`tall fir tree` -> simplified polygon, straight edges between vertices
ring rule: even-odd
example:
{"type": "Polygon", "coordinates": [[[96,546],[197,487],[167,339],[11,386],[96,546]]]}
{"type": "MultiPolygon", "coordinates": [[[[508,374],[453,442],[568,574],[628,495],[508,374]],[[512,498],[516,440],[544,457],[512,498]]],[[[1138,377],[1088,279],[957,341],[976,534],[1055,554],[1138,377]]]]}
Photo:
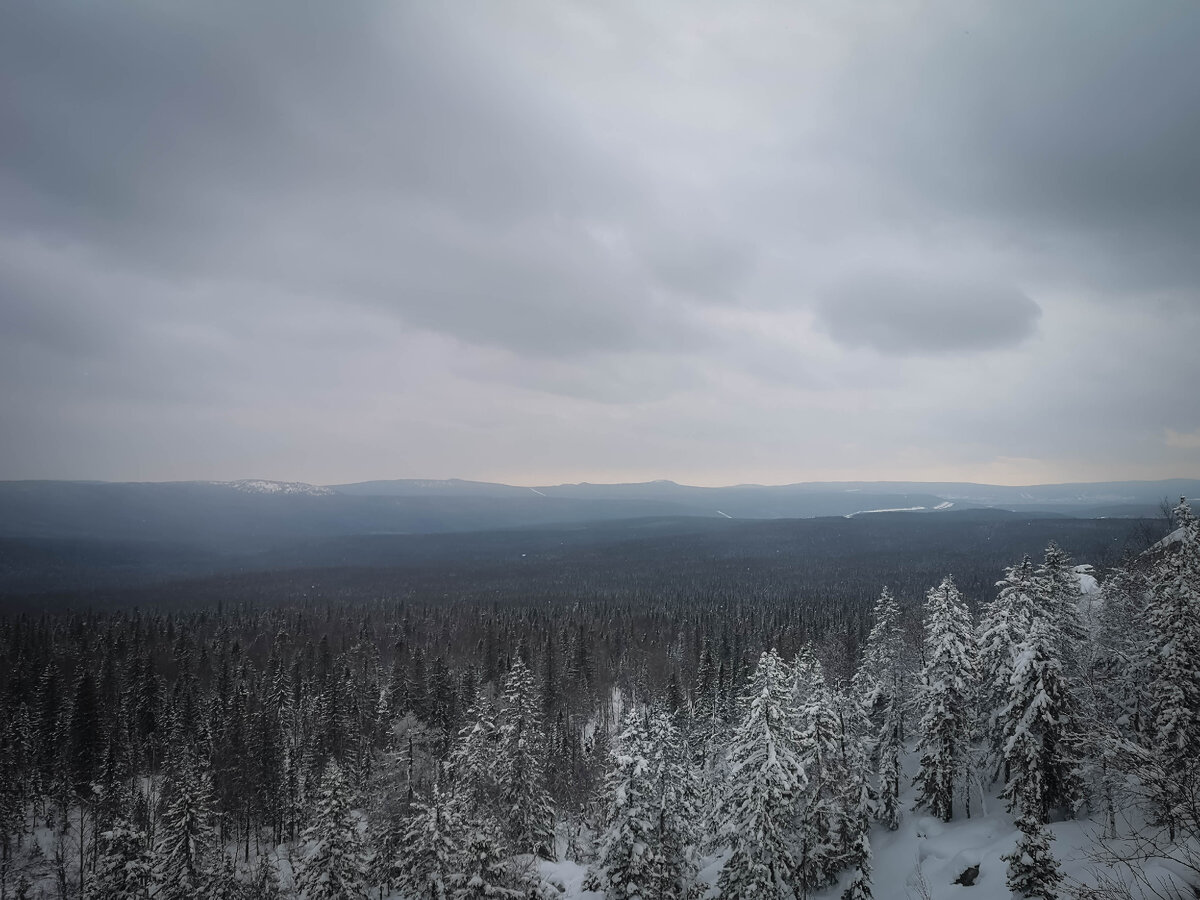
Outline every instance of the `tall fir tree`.
{"type": "Polygon", "coordinates": [[[1079,578],[1069,556],[1052,540],[1045,549],[1043,561],[1037,568],[1035,578],[1038,590],[1038,606],[1049,615],[1056,635],[1057,644],[1055,649],[1069,683],[1075,684],[1081,677],[1082,652],[1087,640],[1087,635],[1080,612],[1081,595],[1079,578]]]}
{"type": "Polygon", "coordinates": [[[1150,636],[1146,648],[1150,678],[1150,748],[1155,761],[1150,782],[1160,819],[1168,826],[1173,840],[1182,807],[1188,800],[1185,784],[1195,780],[1182,777],[1200,756],[1200,524],[1186,501],[1182,499],[1175,511],[1179,539],[1176,546],[1166,549],[1151,575],[1148,620],[1150,636]]]}
{"type": "Polygon", "coordinates": [[[493,703],[481,690],[468,711],[466,724],[460,731],[458,740],[450,755],[447,772],[451,780],[447,802],[447,821],[458,823],[462,833],[453,840],[457,858],[447,883],[453,900],[499,899],[524,897],[532,886],[527,867],[519,865],[508,851],[501,822],[501,786],[497,779],[494,762],[500,738],[493,703]]]}
{"type": "Polygon", "coordinates": [[[807,778],[806,788],[797,799],[797,818],[796,881],[802,892],[809,893],[832,883],[843,862],[842,835],[838,826],[841,816],[840,793],[845,784],[846,773],[841,724],[824,677],[822,665],[809,654],[801,654],[797,661],[798,681],[807,686],[807,695],[798,699],[799,757],[807,778]]]}
{"type": "Polygon", "coordinates": [[[913,680],[899,606],[889,590],[885,587],[875,605],[873,626],[868,636],[861,664],[853,679],[852,689],[870,723],[869,748],[877,780],[879,802],[876,808],[878,819],[891,830],[899,828],[901,778],[900,763],[905,731],[905,711],[911,697],[913,680]]]}
{"type": "Polygon", "coordinates": [[[302,837],[303,843],[309,848],[297,875],[297,887],[301,900],[353,900],[366,897],[371,881],[367,854],[359,833],[359,823],[351,807],[348,785],[338,764],[331,760],[326,765],[321,781],[314,818],[302,837]]]}
{"type": "Polygon", "coordinates": [[[464,829],[452,805],[448,804],[436,783],[428,801],[414,803],[411,815],[407,818],[397,864],[400,885],[407,900],[449,900],[456,885],[462,883],[461,850],[460,842],[464,829]]]}
{"type": "Polygon", "coordinates": [[[590,870],[586,886],[590,890],[603,891],[606,900],[622,900],[633,897],[648,897],[653,874],[655,845],[656,799],[651,770],[652,749],[644,710],[634,707],[626,715],[621,729],[612,747],[612,760],[605,784],[608,803],[603,830],[599,837],[596,863],[590,870]]]}
{"type": "Polygon", "coordinates": [[[507,826],[509,844],[514,853],[530,854],[549,859],[554,858],[554,811],[547,791],[544,770],[544,736],[538,696],[531,671],[525,663],[518,658],[506,679],[498,717],[498,740],[496,769],[501,787],[502,821],[507,826]]]}
{"type": "Polygon", "coordinates": [[[523,870],[514,865],[513,861],[502,853],[499,832],[490,822],[462,824],[465,829],[457,864],[448,879],[451,900],[520,900],[530,896],[530,891],[536,889],[523,870]]]}
{"type": "Polygon", "coordinates": [[[188,751],[174,762],[173,771],[165,791],[168,801],[158,829],[157,841],[154,850],[154,874],[158,889],[154,896],[163,900],[186,900],[203,894],[214,872],[213,860],[217,851],[213,822],[213,795],[209,773],[188,751]]]}
{"type": "Polygon", "coordinates": [[[105,736],[95,678],[90,671],[84,670],[77,680],[69,717],[67,754],[68,758],[68,771],[74,796],[81,803],[91,802],[94,794],[94,782],[99,774],[105,736]]]}
{"type": "Polygon", "coordinates": [[[135,828],[128,820],[119,819],[106,831],[101,834],[95,873],[92,883],[92,896],[109,900],[149,900],[152,871],[152,860],[146,834],[135,828]]]}
{"type": "Polygon", "coordinates": [[[927,593],[924,649],[925,665],[921,671],[920,697],[923,713],[919,727],[920,768],[915,780],[918,790],[916,802],[946,822],[953,817],[956,786],[965,776],[969,746],[975,675],[975,642],[968,612],[953,579],[949,576],[927,593]]]}
{"type": "Polygon", "coordinates": [[[978,630],[978,663],[979,681],[978,702],[979,722],[986,753],[993,766],[994,778],[1003,775],[1006,781],[1004,744],[1006,739],[1001,714],[1009,701],[1010,684],[1018,645],[1027,635],[1032,618],[1038,588],[1035,569],[1029,556],[1025,556],[1021,564],[1006,569],[1004,579],[996,584],[999,590],[995,599],[983,609],[978,630]]]}
{"type": "Polygon", "coordinates": [[[844,862],[852,869],[851,881],[842,894],[842,900],[869,900],[873,897],[872,880],[870,832],[873,804],[868,784],[858,768],[849,773],[845,800],[845,822],[848,829],[849,847],[844,862]]]}
{"type": "Polygon", "coordinates": [[[648,726],[650,778],[654,794],[655,814],[652,832],[655,850],[650,891],[646,900],[683,900],[694,892],[702,823],[707,817],[698,773],[682,729],[678,725],[678,714],[673,715],[668,708],[656,706],[650,710],[648,726]]]}
{"type": "Polygon", "coordinates": [[[1138,740],[1143,733],[1149,707],[1147,690],[1151,680],[1152,661],[1145,651],[1148,639],[1146,626],[1148,619],[1147,611],[1148,579],[1143,569],[1132,562],[1113,570],[1103,582],[1097,632],[1096,678],[1104,700],[1110,707],[1100,713],[1127,737],[1138,740]]]}
{"type": "Polygon", "coordinates": [[[496,720],[495,704],[481,691],[468,709],[467,719],[449,756],[447,770],[452,792],[452,800],[461,816],[469,820],[487,819],[498,823],[500,816],[500,789],[495,762],[501,736],[496,720]]]}
{"type": "Polygon", "coordinates": [[[870,737],[873,727],[856,695],[842,694],[836,698],[839,732],[840,782],[837,793],[839,850],[839,867],[851,869],[851,882],[843,893],[844,900],[867,900],[872,897],[870,828],[874,818],[882,819],[878,811],[880,803],[878,795],[872,788],[869,777],[870,737]]]}
{"type": "Polygon", "coordinates": [[[1051,809],[1062,808],[1072,810],[1079,799],[1078,746],[1079,730],[1073,701],[1057,653],[1060,642],[1049,612],[1035,614],[1027,637],[1016,649],[1007,704],[1000,714],[1005,739],[1004,759],[1009,776],[1003,793],[1012,808],[1020,808],[1022,813],[1043,823],[1051,809]]]}
{"type": "Polygon", "coordinates": [[[719,834],[730,846],[731,854],[719,877],[719,887],[723,900],[763,900],[792,897],[797,862],[793,853],[795,804],[807,787],[808,780],[800,756],[800,733],[793,702],[794,678],[774,649],[763,653],[742,702],[744,715],[733,734],[728,751],[728,782],[719,813],[719,834]]]}

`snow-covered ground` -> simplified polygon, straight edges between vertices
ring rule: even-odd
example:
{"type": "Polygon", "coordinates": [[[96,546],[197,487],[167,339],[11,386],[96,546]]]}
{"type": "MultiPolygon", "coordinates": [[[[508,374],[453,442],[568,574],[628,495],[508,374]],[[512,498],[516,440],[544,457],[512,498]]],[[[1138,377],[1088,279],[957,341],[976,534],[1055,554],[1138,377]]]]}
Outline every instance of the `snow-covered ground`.
{"type": "MultiPolygon", "coordinates": [[[[915,792],[910,788],[905,795],[905,815],[900,828],[894,833],[879,825],[872,831],[872,887],[876,900],[1013,900],[1006,886],[1007,862],[1001,857],[1012,852],[1020,835],[996,786],[985,798],[985,811],[980,811],[978,794],[972,793],[973,816],[969,819],[960,811],[950,823],[911,809],[915,792]],[[954,883],[965,871],[974,866],[980,867],[972,886],[954,883]]],[[[1051,847],[1065,877],[1060,896],[1072,896],[1069,889],[1097,883],[1097,865],[1092,856],[1100,825],[1088,818],[1050,823],[1049,828],[1054,837],[1051,847]]],[[[603,893],[583,890],[588,866],[571,860],[541,863],[542,876],[563,890],[563,900],[604,900],[603,893]]],[[[717,899],[716,882],[728,855],[726,851],[704,859],[698,880],[710,886],[704,896],[717,899]]],[[[838,884],[809,896],[808,900],[839,900],[851,876],[848,871],[838,884]]],[[[1155,866],[1153,871],[1142,871],[1153,880],[1171,878],[1167,866],[1155,866]]],[[[909,752],[905,764],[910,776],[915,772],[916,754],[909,752]]]]}
{"type": "MultiPolygon", "coordinates": [[[[945,823],[922,812],[911,811],[914,791],[910,788],[905,795],[905,815],[900,828],[893,833],[878,825],[871,833],[873,894],[879,900],[1013,900],[1005,885],[1007,864],[1001,857],[1013,850],[1019,834],[996,788],[986,796],[982,813],[977,795],[972,795],[973,815],[969,820],[959,811],[953,821],[945,823]],[[973,866],[979,867],[973,886],[955,884],[963,872],[973,866]]],[[[1065,880],[1061,897],[1073,896],[1066,888],[1096,884],[1097,866],[1091,855],[1100,824],[1083,819],[1051,823],[1049,827],[1055,838],[1050,848],[1060,863],[1065,880]]],[[[604,894],[582,888],[588,873],[587,863],[563,859],[538,862],[542,876],[561,891],[562,900],[604,900],[604,894]]],[[[301,849],[284,846],[263,849],[270,854],[285,890],[294,888],[293,861],[301,849]]],[[[708,887],[703,896],[717,899],[716,883],[729,852],[725,851],[703,859],[698,879],[708,887]]],[[[33,840],[41,846],[46,862],[54,858],[55,833],[41,826],[34,831],[33,840]]],[[[848,872],[838,884],[809,896],[808,900],[838,900],[850,877],[848,872]]],[[[1172,883],[1170,864],[1157,864],[1141,873],[1153,882],[1172,883]]],[[[54,882],[48,864],[37,886],[50,893],[54,882]]],[[[911,777],[917,760],[911,751],[904,762],[911,777]]],[[[406,900],[400,891],[385,894],[385,900],[406,900]]],[[[239,848],[231,845],[226,852],[236,853],[239,848]]]]}

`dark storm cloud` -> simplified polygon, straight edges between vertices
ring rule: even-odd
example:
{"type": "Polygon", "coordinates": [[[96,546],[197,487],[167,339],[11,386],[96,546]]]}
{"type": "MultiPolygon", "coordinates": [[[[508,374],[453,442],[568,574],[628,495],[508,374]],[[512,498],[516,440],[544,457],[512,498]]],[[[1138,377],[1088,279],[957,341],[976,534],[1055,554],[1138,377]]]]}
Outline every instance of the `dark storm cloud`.
{"type": "Polygon", "coordinates": [[[819,320],[837,342],[850,347],[869,347],[887,354],[950,354],[993,349],[1015,345],[1033,334],[1041,311],[1037,304],[1014,288],[916,275],[902,271],[861,273],[832,289],[817,307],[819,320]]]}

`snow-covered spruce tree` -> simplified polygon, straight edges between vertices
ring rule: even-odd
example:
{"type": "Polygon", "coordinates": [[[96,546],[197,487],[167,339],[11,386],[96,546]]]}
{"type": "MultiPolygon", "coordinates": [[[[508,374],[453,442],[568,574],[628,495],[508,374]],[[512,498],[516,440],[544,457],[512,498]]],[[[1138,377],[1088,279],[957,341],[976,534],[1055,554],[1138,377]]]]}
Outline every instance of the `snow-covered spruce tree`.
{"type": "Polygon", "coordinates": [[[623,900],[634,897],[648,897],[654,870],[656,847],[657,798],[651,770],[651,746],[644,710],[634,707],[626,715],[621,729],[612,748],[612,763],[606,778],[605,789],[608,800],[604,829],[598,840],[598,857],[588,876],[586,887],[590,890],[603,891],[607,900],[623,900]]]}
{"type": "Polygon", "coordinates": [[[796,664],[808,670],[800,679],[809,686],[809,694],[798,706],[798,754],[807,778],[806,788],[797,798],[796,882],[804,892],[811,892],[833,883],[844,861],[843,835],[838,827],[842,814],[840,793],[845,783],[845,771],[841,724],[825,681],[821,664],[810,657],[802,656],[796,664]]]}
{"type": "Polygon", "coordinates": [[[500,787],[497,781],[495,759],[501,736],[496,721],[495,705],[485,694],[479,693],[469,708],[466,723],[459,733],[458,740],[450,754],[447,775],[452,788],[453,799],[463,817],[497,819],[500,807],[500,787]]]}
{"type": "Polygon", "coordinates": [[[819,686],[825,686],[823,670],[820,662],[814,654],[811,643],[807,643],[798,650],[792,665],[792,692],[794,705],[798,708],[807,702],[813,691],[819,686]]]}
{"type": "Polygon", "coordinates": [[[633,708],[627,715],[612,752],[612,764],[606,783],[609,805],[599,845],[599,860],[589,874],[588,889],[604,891],[608,898],[642,897],[646,900],[680,900],[688,895],[695,877],[699,824],[704,817],[697,780],[690,755],[671,713],[658,705],[647,711],[633,708]]]}
{"type": "Polygon", "coordinates": [[[722,900],[766,900],[792,897],[796,861],[793,854],[795,804],[808,782],[799,754],[799,734],[793,701],[793,680],[787,667],[774,650],[763,652],[743,700],[745,712],[732,737],[728,752],[729,773],[726,792],[718,812],[719,834],[733,850],[718,879],[722,900]]]}
{"type": "Polygon", "coordinates": [[[34,786],[26,783],[21,776],[22,770],[27,768],[32,755],[29,751],[30,724],[25,706],[21,705],[15,710],[0,703],[0,721],[8,724],[8,728],[0,727],[0,879],[4,878],[11,867],[12,854],[16,846],[23,838],[28,829],[26,818],[26,807],[34,786]]]}
{"type": "Polygon", "coordinates": [[[873,613],[874,622],[863,650],[862,660],[853,678],[852,687],[872,722],[877,726],[890,715],[890,709],[899,708],[895,718],[901,721],[904,701],[913,679],[906,661],[906,645],[899,604],[885,586],[876,602],[873,613]]]}
{"type": "Polygon", "coordinates": [[[367,855],[359,833],[358,821],[351,808],[349,789],[338,763],[329,760],[322,776],[314,818],[301,839],[308,849],[297,875],[297,886],[301,900],[350,900],[366,897],[371,881],[367,855]]]}
{"type": "Polygon", "coordinates": [[[1186,501],[1182,500],[1175,511],[1180,537],[1178,549],[1165,555],[1151,576],[1151,597],[1148,610],[1150,637],[1147,648],[1150,674],[1151,749],[1156,758],[1154,769],[1159,773],[1152,786],[1161,819],[1169,826],[1173,840],[1178,815],[1176,807],[1185,799],[1179,795],[1180,776],[1200,755],[1200,525],[1186,501]]]}
{"type": "Polygon", "coordinates": [[[532,674],[528,667],[518,658],[506,679],[498,717],[498,751],[495,768],[501,788],[501,815],[508,832],[508,844],[517,854],[531,854],[549,859],[554,857],[554,812],[545,785],[541,705],[532,674]]]}
{"type": "Polygon", "coordinates": [[[530,896],[531,881],[514,870],[512,861],[502,855],[498,834],[490,822],[478,823],[464,823],[465,833],[456,870],[448,878],[450,900],[519,900],[530,896]]]}
{"type": "Polygon", "coordinates": [[[91,887],[92,895],[110,900],[146,900],[149,896],[150,884],[152,873],[152,860],[147,845],[147,838],[144,832],[137,830],[126,819],[119,819],[106,831],[101,834],[95,875],[91,887]]]}
{"type": "Polygon", "coordinates": [[[1045,549],[1043,562],[1038,566],[1035,575],[1038,592],[1037,605],[1050,615],[1057,638],[1056,651],[1068,681],[1075,682],[1080,678],[1081,655],[1087,635],[1080,616],[1079,603],[1081,598],[1079,578],[1073,567],[1071,559],[1053,540],[1045,549]]]}
{"type": "Polygon", "coordinates": [[[900,743],[895,739],[896,731],[888,729],[882,736],[887,740],[881,740],[876,749],[877,761],[878,801],[876,808],[876,819],[892,831],[899,828],[901,816],[900,794],[901,778],[900,743]]]}
{"type": "Polygon", "coordinates": [[[1145,716],[1148,664],[1143,651],[1146,642],[1145,613],[1145,578],[1137,571],[1120,567],[1110,573],[1101,588],[1095,640],[1088,646],[1079,701],[1081,771],[1086,801],[1094,817],[1103,817],[1105,837],[1116,836],[1118,811],[1131,801],[1131,790],[1138,783],[1127,776],[1144,757],[1138,744],[1145,716]]]}
{"type": "Polygon", "coordinates": [[[704,744],[712,735],[712,723],[716,717],[718,698],[717,664],[713,652],[711,644],[705,639],[698,662],[691,697],[691,716],[694,735],[704,744]]]}
{"type": "Polygon", "coordinates": [[[884,588],[875,606],[873,626],[867,640],[861,664],[853,679],[852,689],[870,723],[869,746],[878,785],[877,818],[891,830],[898,828],[900,820],[900,758],[904,737],[904,712],[912,692],[912,673],[907,660],[905,639],[899,606],[888,589],[884,588]]]}
{"type": "Polygon", "coordinates": [[[202,894],[214,872],[213,860],[216,850],[216,840],[213,830],[213,804],[211,782],[207,771],[186,752],[174,765],[165,793],[170,798],[159,824],[157,841],[153,853],[154,879],[158,886],[155,900],[188,900],[202,894]]]}
{"type": "Polygon", "coordinates": [[[675,716],[659,705],[650,710],[648,726],[650,777],[656,803],[656,813],[652,831],[655,849],[652,874],[647,900],[684,900],[693,890],[697,868],[701,826],[706,817],[698,773],[675,716]]]}
{"type": "Polygon", "coordinates": [[[493,762],[499,740],[493,703],[481,691],[470,707],[467,724],[460,730],[458,741],[451,753],[447,772],[450,782],[446,804],[446,821],[459,823],[462,835],[451,838],[458,858],[451,867],[455,870],[448,876],[449,896],[457,900],[472,898],[517,898],[526,896],[529,881],[507,852],[499,817],[500,787],[496,780],[493,762]]]}
{"type": "Polygon", "coordinates": [[[1146,631],[1148,586],[1146,577],[1139,568],[1123,567],[1111,572],[1101,587],[1101,601],[1098,625],[1096,671],[1100,691],[1111,708],[1102,713],[1126,736],[1134,738],[1142,734],[1149,707],[1147,688],[1150,682],[1151,661],[1146,651],[1147,636],[1146,631]]]}
{"type": "Polygon", "coordinates": [[[861,707],[849,697],[842,697],[838,707],[841,729],[842,780],[839,795],[839,831],[841,842],[841,865],[852,870],[852,880],[843,894],[843,900],[868,900],[871,896],[871,847],[869,837],[872,819],[877,814],[878,800],[872,791],[868,778],[868,750],[862,738],[870,726],[861,712],[861,707]]]}
{"type": "Polygon", "coordinates": [[[429,801],[413,803],[413,811],[406,821],[397,868],[401,887],[407,900],[449,900],[455,885],[462,882],[460,839],[462,835],[462,824],[435,784],[429,801]]]}
{"type": "Polygon", "coordinates": [[[947,577],[927,594],[924,653],[926,662],[921,674],[919,697],[923,712],[919,727],[920,768],[915,780],[918,789],[917,803],[945,821],[953,817],[955,787],[964,774],[970,736],[975,670],[975,645],[969,615],[952,577],[947,577]]]}
{"type": "Polygon", "coordinates": [[[978,669],[979,677],[977,706],[980,727],[988,757],[993,767],[992,781],[1002,776],[1007,780],[1004,759],[1005,734],[1001,714],[1009,701],[1010,684],[1017,647],[1027,634],[1032,617],[1037,589],[1034,566],[1029,556],[1025,556],[1021,564],[1006,569],[1004,579],[997,583],[999,591],[995,599],[983,610],[978,630],[978,669]]]}
{"type": "Polygon", "coordinates": [[[842,893],[842,900],[870,900],[873,896],[871,885],[871,848],[869,836],[871,821],[872,805],[870,801],[869,788],[864,778],[853,779],[857,782],[857,800],[848,811],[846,821],[852,829],[852,838],[846,862],[852,869],[852,875],[850,883],[842,893]]]}
{"type": "Polygon", "coordinates": [[[206,900],[242,900],[246,887],[238,879],[234,863],[228,854],[222,852],[214,866],[203,895],[206,900]]]}
{"type": "Polygon", "coordinates": [[[1017,646],[1007,705],[1000,713],[1005,738],[1004,759],[1009,775],[1004,792],[1011,809],[1015,808],[1043,823],[1049,811],[1056,808],[1073,809],[1079,798],[1078,757],[1077,752],[1078,728],[1074,706],[1056,651],[1059,644],[1053,622],[1047,614],[1034,615],[1027,638],[1017,646]]]}
{"type": "Polygon", "coordinates": [[[1024,897],[1042,900],[1056,900],[1062,895],[1059,886],[1062,880],[1057,861],[1050,850],[1051,834],[1044,824],[1034,816],[1026,814],[1019,817],[1016,822],[1020,835],[1013,852],[1000,858],[1008,863],[1006,885],[1011,891],[1024,897]]]}

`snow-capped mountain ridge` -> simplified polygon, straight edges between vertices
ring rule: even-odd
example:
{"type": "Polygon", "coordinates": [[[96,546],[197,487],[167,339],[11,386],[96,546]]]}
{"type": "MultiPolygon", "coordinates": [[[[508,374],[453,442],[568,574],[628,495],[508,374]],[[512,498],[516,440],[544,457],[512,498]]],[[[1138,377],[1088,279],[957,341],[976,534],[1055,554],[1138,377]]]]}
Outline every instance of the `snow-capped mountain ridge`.
{"type": "Polygon", "coordinates": [[[212,484],[223,485],[245,493],[262,494],[295,494],[332,495],[336,492],[329,487],[314,485],[302,482],[292,482],[257,479],[244,479],[228,482],[211,482],[212,484]]]}

